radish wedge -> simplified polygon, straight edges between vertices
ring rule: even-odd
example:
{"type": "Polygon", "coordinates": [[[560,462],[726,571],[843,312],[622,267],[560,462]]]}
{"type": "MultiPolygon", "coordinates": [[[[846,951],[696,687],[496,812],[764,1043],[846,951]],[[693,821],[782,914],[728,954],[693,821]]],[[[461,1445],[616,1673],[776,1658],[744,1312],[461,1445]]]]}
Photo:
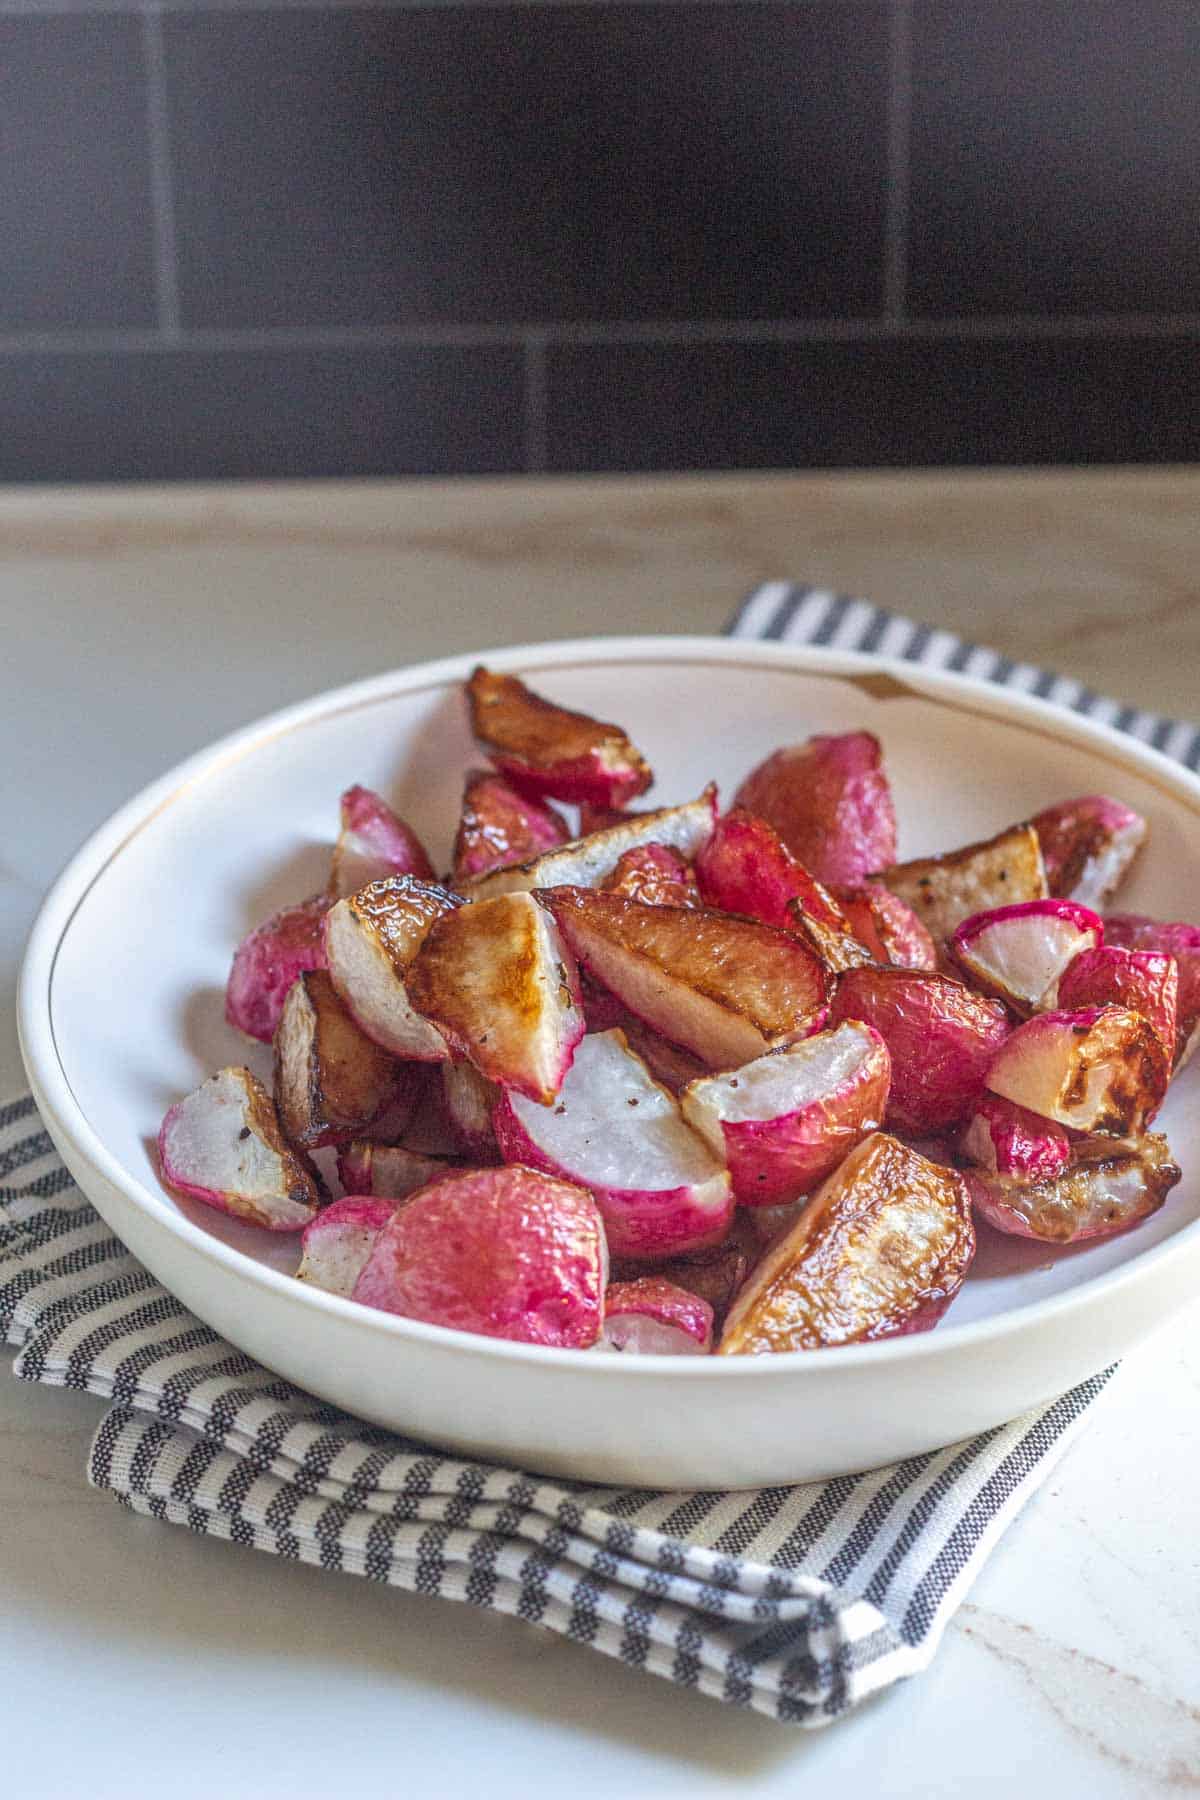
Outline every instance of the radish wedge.
{"type": "Polygon", "coordinates": [[[1081,1159],[1040,1180],[967,1170],[965,1178],[977,1216],[1002,1233],[1060,1244],[1113,1236],[1132,1228],[1157,1211],[1181,1176],[1164,1137],[1151,1133],[1142,1139],[1136,1150],[1116,1153],[1104,1159],[1081,1159]]]}
{"type": "Polygon", "coordinates": [[[1174,1065],[1176,1074],[1185,1065],[1200,1039],[1200,927],[1180,922],[1166,923],[1136,914],[1108,915],[1105,921],[1106,944],[1140,950],[1161,952],[1174,958],[1178,968],[1177,1013],[1174,1065]]]}
{"type": "Polygon", "coordinates": [[[453,877],[455,884],[526,860],[569,841],[571,834],[561,816],[550,806],[519,793],[502,776],[490,771],[474,770],[466,778],[453,856],[453,877]]]}
{"type": "Polygon", "coordinates": [[[464,1151],[478,1163],[491,1163],[499,1160],[491,1120],[500,1090],[468,1060],[449,1062],[441,1066],[445,1110],[452,1129],[464,1151]]]}
{"type": "Polygon", "coordinates": [[[653,843],[626,851],[620,858],[614,869],[601,885],[602,889],[646,904],[698,908],[702,904],[695,876],[690,866],[680,853],[664,845],[653,843]]]}
{"type": "MultiPolygon", "coordinates": [[[[740,1228],[750,1214],[738,1212],[727,1238],[719,1245],[655,1264],[655,1274],[708,1302],[713,1312],[714,1330],[719,1329],[750,1268],[761,1253],[761,1247],[740,1228]]],[[[612,1279],[624,1281],[640,1276],[642,1266],[636,1259],[614,1263],[612,1279]]]]}
{"type": "Polygon", "coordinates": [[[601,1334],[608,1262],[601,1216],[586,1190],[529,1168],[513,1167],[466,1172],[441,1179],[403,1202],[379,1235],[352,1292],[352,1299],[393,1314],[475,1334],[555,1347],[590,1348],[601,1334]]]}
{"type": "Polygon", "coordinates": [[[1170,1055],[1151,1025],[1140,1015],[1123,1008],[1105,1007],[1042,1014],[1017,1027],[999,1050],[986,1076],[988,1089],[1066,1127],[1098,1136],[1126,1139],[1139,1137],[1161,1104],[1170,1076],[1170,1055]]]}
{"type": "Polygon", "coordinates": [[[1092,907],[1099,906],[1116,891],[1146,839],[1147,822],[1130,808],[1105,796],[1088,796],[1059,803],[1038,813],[1032,821],[1040,842],[1051,894],[1071,898],[1092,907]]]}
{"type": "Polygon", "coordinates": [[[863,967],[841,976],[830,1014],[831,1024],[854,1019],[873,1026],[886,1043],[891,1059],[891,1085],[886,1116],[889,1127],[916,1135],[936,1135],[954,1129],[968,1118],[982,1092],[986,1073],[1010,1029],[1002,1006],[979,996],[951,977],[894,968],[863,967]]]}
{"type": "Polygon", "coordinates": [[[330,974],[338,993],[362,1029],[383,1047],[404,1058],[429,1061],[446,1061],[451,1053],[441,1033],[412,1006],[407,989],[408,972],[423,941],[434,922],[462,904],[460,899],[443,888],[404,875],[373,883],[338,902],[329,913],[324,930],[330,974]]]}
{"type": "Polygon", "coordinates": [[[339,1152],[337,1167],[339,1179],[347,1196],[372,1197],[384,1200],[399,1201],[445,1175],[455,1173],[466,1165],[463,1158],[419,1153],[402,1146],[393,1146],[360,1139],[352,1142],[339,1152]]]}
{"type": "Polygon", "coordinates": [[[997,1095],[985,1094],[979,1101],[959,1144],[962,1155],[971,1163],[987,1173],[1038,1181],[1055,1177],[1065,1169],[1072,1156],[1072,1141],[1063,1127],[997,1095]]]}
{"type": "Polygon", "coordinates": [[[515,676],[498,674],[477,666],[466,686],[473,733],[499,771],[521,791],[571,801],[619,807],[643,793],[654,781],[648,764],[620,728],[554,705],[536,694],[515,676]]]}
{"type": "Polygon", "coordinates": [[[1081,952],[1062,974],[1058,986],[1058,1005],[1067,1010],[1112,1004],[1136,1011],[1148,1020],[1173,1056],[1176,1043],[1178,1008],[1179,969],[1174,957],[1161,952],[1132,950],[1113,945],[1106,945],[1081,952]]]}
{"type": "Polygon", "coordinates": [[[828,973],[794,937],[775,928],[723,914],[650,906],[580,889],[552,890],[543,896],[554,911],[568,944],[606,986],[659,1034],[693,1052],[709,1068],[730,1067],[807,1036],[823,1024],[830,985],[828,973]]]}
{"type": "Polygon", "coordinates": [[[975,1249],[967,1189],[959,1174],[931,1162],[892,1136],[876,1132],[855,1149],[809,1201],[790,1230],[769,1249],[735,1299],[721,1335],[719,1354],[756,1354],[814,1349],[874,1340],[927,1329],[934,1325],[960,1288],[975,1249]]]}
{"type": "Polygon", "coordinates": [[[282,910],[244,937],[236,949],[226,989],[225,1016],[228,1024],[256,1040],[271,1043],[289,990],[303,972],[327,967],[323,928],[330,903],[327,896],[317,896],[282,910]]]}
{"type": "Polygon", "coordinates": [[[718,1242],[728,1230],[733,1208],[728,1174],[701,1139],[684,1122],[675,1098],[653,1081],[643,1062],[629,1051],[622,1032],[615,1030],[583,1038],[554,1107],[540,1107],[518,1094],[506,1091],[495,1112],[495,1133],[505,1160],[536,1167],[588,1188],[597,1198],[613,1255],[630,1258],[664,1257],[718,1242]]]}
{"type": "Polygon", "coordinates": [[[710,785],[697,799],[681,805],[629,815],[615,824],[510,867],[462,882],[463,891],[471,898],[489,897],[501,893],[565,886],[598,887],[614,872],[621,858],[631,850],[654,844],[677,851],[687,862],[694,859],[712,832],[716,817],[716,788],[710,785]]]}
{"type": "Polygon", "coordinates": [[[841,887],[835,890],[834,897],[855,937],[878,963],[933,972],[937,966],[937,953],[931,936],[911,907],[880,882],[869,882],[856,887],[841,887]]]}
{"type": "Polygon", "coordinates": [[[777,751],[748,776],[738,791],[734,802],[772,825],[790,851],[822,882],[852,884],[895,861],[896,825],[891,792],[883,769],[879,740],[866,731],[813,737],[806,743],[777,751]]]}
{"type": "Polygon", "coordinates": [[[681,1096],[682,1115],[729,1168],[735,1199],[744,1206],[775,1206],[790,1203],[815,1188],[862,1138],[879,1128],[887,1101],[891,1061],[882,1038],[870,1026],[848,1022],[783,1051],[760,1058],[731,1073],[710,1076],[693,1083],[681,1096]]]}
{"type": "Polygon", "coordinates": [[[162,1178],[168,1186],[245,1222],[274,1231],[299,1231],[312,1219],[325,1193],[320,1177],[306,1157],[286,1142],[270,1095],[248,1069],[231,1066],[220,1071],[167,1111],[158,1135],[158,1149],[162,1178]]]}
{"type": "Polygon", "coordinates": [[[605,1318],[599,1346],[618,1352],[649,1354],[706,1354],[712,1349],[713,1309],[707,1301],[659,1276],[649,1276],[610,1285],[605,1296],[605,1318]]]}
{"type": "Polygon", "coordinates": [[[285,1134],[293,1143],[308,1148],[343,1142],[364,1132],[391,1101],[404,1077],[403,1065],[360,1030],[338,996],[327,971],[312,971],[300,976],[289,993],[275,1037],[274,1097],[285,1134]]]}
{"type": "Polygon", "coordinates": [[[800,900],[792,900],[787,908],[789,928],[832,975],[839,975],[850,969],[872,964],[875,960],[870,952],[854,935],[845,921],[837,925],[831,925],[805,914],[800,900]]]}
{"type": "Polygon", "coordinates": [[[559,1090],[584,1027],[578,972],[551,913],[531,894],[513,893],[475,902],[446,913],[433,924],[409,970],[406,980],[412,1003],[489,1080],[501,1082],[542,1103],[549,1103],[559,1090]]]}
{"type": "Polygon", "coordinates": [[[805,915],[823,924],[844,929],[846,922],[833,897],[785,845],[775,827],[741,807],[736,807],[718,821],[712,835],[695,860],[701,894],[707,905],[791,930],[791,903],[797,902],[805,915]]]}
{"type": "Polygon", "coordinates": [[[425,850],[413,832],[377,794],[363,786],[353,786],[342,793],[340,805],[340,832],[333,851],[329,889],[330,900],[338,900],[377,880],[393,875],[411,875],[423,881],[433,881],[434,871],[425,850]]]}
{"type": "Polygon", "coordinates": [[[940,951],[963,920],[987,909],[1050,897],[1037,833],[1030,823],[1010,827],[993,838],[934,857],[899,864],[885,870],[880,879],[917,914],[940,951]]]}
{"type": "Polygon", "coordinates": [[[395,1212],[396,1202],[385,1199],[375,1199],[356,1194],[333,1203],[322,1211],[305,1227],[301,1241],[302,1258],[296,1277],[327,1292],[349,1297],[378,1237],[395,1212]]]}
{"type": "Polygon", "coordinates": [[[1070,962],[1082,952],[1096,949],[1103,941],[1104,926],[1099,915],[1069,900],[1049,899],[1016,904],[973,915],[958,926],[950,943],[950,956],[975,987],[1025,1015],[1054,1000],[1059,977],[1070,962]]]}

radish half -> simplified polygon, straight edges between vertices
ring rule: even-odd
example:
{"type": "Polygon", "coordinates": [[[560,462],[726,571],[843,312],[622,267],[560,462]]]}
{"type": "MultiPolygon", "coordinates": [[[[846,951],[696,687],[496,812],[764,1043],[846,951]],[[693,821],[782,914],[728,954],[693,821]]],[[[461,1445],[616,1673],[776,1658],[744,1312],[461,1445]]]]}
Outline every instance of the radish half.
{"type": "Polygon", "coordinates": [[[713,1309],[705,1299],[659,1276],[648,1276],[628,1282],[610,1284],[605,1297],[605,1318],[599,1347],[615,1351],[648,1354],[706,1354],[712,1349],[713,1309]]]}
{"type": "Polygon", "coordinates": [[[1170,1055],[1152,1026],[1139,1014],[1116,1006],[1041,1014],[1016,1028],[999,1050],[986,1075],[987,1089],[1071,1129],[1107,1137],[1137,1138],[1162,1104],[1170,1074],[1170,1055]]]}
{"type": "Polygon", "coordinates": [[[1082,952],[1095,949],[1103,943],[1104,927],[1100,916],[1075,902],[1061,899],[1033,900],[974,914],[957,927],[950,944],[951,957],[978,988],[1025,1015],[1054,1000],[1058,979],[1070,962],[1082,952]]]}
{"type": "Polygon", "coordinates": [[[1059,1244],[1112,1236],[1132,1228],[1157,1211],[1181,1176],[1164,1137],[1150,1132],[1135,1149],[1099,1159],[1081,1157],[1054,1174],[1038,1180],[968,1169],[964,1174],[976,1214],[999,1232],[1059,1244]]]}
{"type": "Polygon", "coordinates": [[[298,1231],[312,1219],[325,1193],[319,1175],[307,1159],[284,1139],[272,1099],[260,1082],[246,1068],[230,1067],[220,1071],[167,1111],[158,1134],[158,1148],[162,1177],[169,1186],[248,1223],[276,1231],[298,1231]]]}

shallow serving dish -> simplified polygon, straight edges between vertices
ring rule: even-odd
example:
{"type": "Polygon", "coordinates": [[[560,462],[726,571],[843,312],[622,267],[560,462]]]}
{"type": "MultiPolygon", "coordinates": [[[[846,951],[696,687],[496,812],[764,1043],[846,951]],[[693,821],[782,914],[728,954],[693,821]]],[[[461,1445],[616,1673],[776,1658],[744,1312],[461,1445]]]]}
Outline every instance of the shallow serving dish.
{"type": "MultiPolygon", "coordinates": [[[[82,1189],[137,1256],[205,1321],[280,1374],[372,1421],[464,1451],[583,1479],[671,1488],[744,1486],[847,1473],[951,1442],[1042,1402],[1115,1359],[1200,1287],[1200,1057],[1173,1088],[1162,1121],[1185,1175],[1158,1215],[1127,1237],[1062,1252],[983,1231],[968,1284],[935,1332],[873,1345],[750,1359],[626,1358],[530,1348],[393,1318],[293,1282],[298,1240],[256,1231],[163,1190],[152,1146],[165,1107],[218,1066],[243,1060],[267,1074],[270,1052],[241,1040],[223,1023],[222,992],[233,944],[253,922],[323,885],[340,790],[358,780],[391,797],[439,858],[447,861],[463,770],[475,760],[457,688],[477,658],[457,658],[361,682],[280,713],[204,751],[130,802],[82,848],[50,892],[30,938],[18,1002],[25,1064],[49,1131],[82,1189]]],[[[715,776],[727,801],[740,777],[770,749],[818,730],[873,729],[881,738],[898,808],[901,856],[912,857],[985,836],[1060,797],[1107,790],[1148,815],[1152,840],[1119,904],[1170,918],[1190,917],[1200,893],[1200,780],[1138,743],[1042,703],[965,679],[853,654],[683,637],[566,643],[485,654],[489,665],[526,674],[555,700],[624,724],[657,771],[656,805],[689,798],[715,776]]]]}

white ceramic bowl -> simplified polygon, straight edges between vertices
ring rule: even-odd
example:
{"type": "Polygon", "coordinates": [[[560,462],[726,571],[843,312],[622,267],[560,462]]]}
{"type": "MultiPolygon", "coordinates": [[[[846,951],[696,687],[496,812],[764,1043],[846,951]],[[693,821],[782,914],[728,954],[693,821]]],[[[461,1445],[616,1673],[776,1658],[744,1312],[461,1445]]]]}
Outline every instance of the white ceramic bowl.
{"type": "MultiPolygon", "coordinates": [[[[1062,1252],[985,1233],[969,1282],[935,1332],[869,1346],[750,1359],[618,1358],[530,1348],[392,1318],[292,1281],[297,1240],[255,1231],[167,1193],[158,1182],[152,1144],[165,1107],[215,1067],[248,1058],[246,1045],[223,1024],[222,991],[233,943],[272,909],[322,886],[339,791],[359,780],[390,795],[440,859],[447,859],[464,769],[474,758],[457,689],[475,659],[460,658],[382,676],[284,711],[198,755],[134,799],[82,848],[49,894],[30,939],[20,990],[20,1030],[29,1077],[50,1133],[83,1190],[135,1254],[201,1317],[242,1349],[309,1390],[371,1420],[460,1450],[579,1478],[668,1488],[746,1486],[851,1472],[954,1441],[1042,1402],[1113,1360],[1200,1287],[1200,1057],[1173,1090],[1162,1119],[1185,1175],[1161,1212],[1131,1236],[1062,1252]]],[[[1108,790],[1148,815],[1152,842],[1121,904],[1172,918],[1200,911],[1200,781],[1139,743],[1035,701],[964,679],[862,656],[708,639],[670,638],[569,643],[488,653],[490,665],[527,674],[555,700],[623,723],[658,771],[657,803],[686,799],[716,776],[725,795],[765,752],[817,730],[873,729],[882,740],[897,803],[903,856],[920,855],[986,835],[1060,797],[1108,790]]],[[[266,1050],[248,1056],[266,1074],[266,1050]]]]}

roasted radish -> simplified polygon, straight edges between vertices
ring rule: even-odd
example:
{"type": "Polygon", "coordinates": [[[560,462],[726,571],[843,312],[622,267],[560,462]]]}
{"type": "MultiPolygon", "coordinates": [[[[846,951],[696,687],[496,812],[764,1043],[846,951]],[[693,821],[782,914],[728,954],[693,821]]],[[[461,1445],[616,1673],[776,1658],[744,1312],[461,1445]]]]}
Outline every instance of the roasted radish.
{"type": "Polygon", "coordinates": [[[448,1120],[465,1153],[481,1164],[498,1160],[492,1125],[492,1115],[499,1096],[499,1089],[469,1061],[458,1060],[441,1065],[444,1103],[448,1120]]]}
{"type": "Polygon", "coordinates": [[[881,964],[931,971],[937,968],[937,952],[929,932],[909,905],[880,882],[868,882],[855,887],[840,887],[835,890],[834,897],[855,939],[881,964]]]}
{"type": "MultiPolygon", "coordinates": [[[[741,1226],[752,1215],[738,1211],[728,1236],[720,1245],[655,1264],[655,1274],[707,1302],[712,1309],[715,1329],[719,1329],[733,1300],[762,1249],[741,1226]]],[[[611,1279],[625,1281],[640,1277],[642,1266],[636,1259],[614,1263],[611,1279]]]]}
{"type": "Polygon", "coordinates": [[[936,857],[919,859],[886,869],[880,879],[913,910],[925,926],[940,952],[960,924],[972,915],[997,907],[1049,897],[1037,832],[1030,823],[1013,826],[995,837],[936,857]]]}
{"type": "Polygon", "coordinates": [[[276,1231],[298,1231],[314,1216],[325,1192],[319,1175],[305,1156],[286,1142],[271,1097],[259,1081],[246,1068],[230,1067],[218,1072],[167,1111],[158,1135],[158,1149],[162,1178],[174,1189],[248,1223],[276,1231]]]}
{"type": "Polygon", "coordinates": [[[735,804],[768,821],[802,864],[822,882],[852,884],[893,863],[896,853],[896,824],[891,792],[883,769],[879,741],[867,731],[815,737],[804,744],[778,750],[748,776],[736,795],[735,804]]]}
{"type": "Polygon", "coordinates": [[[658,1033],[692,1051],[710,1068],[734,1067],[769,1049],[795,1042],[820,1028],[825,1016],[830,977],[815,957],[791,935],[772,927],[722,914],[646,905],[583,889],[556,889],[544,894],[571,948],[601,982],[658,1033]]]}
{"type": "Polygon", "coordinates": [[[409,875],[431,882],[435,872],[417,836],[376,793],[362,786],[352,786],[342,794],[340,806],[340,832],[333,851],[329,891],[331,900],[339,899],[370,883],[394,875],[409,875]]]}
{"type": "Polygon", "coordinates": [[[349,1298],[378,1237],[396,1210],[396,1201],[371,1198],[356,1193],[325,1208],[305,1227],[301,1241],[302,1258],[296,1277],[330,1293],[349,1298]]]}
{"type": "Polygon", "coordinates": [[[561,816],[549,805],[519,793],[500,774],[475,769],[466,778],[453,856],[453,880],[457,883],[522,862],[569,841],[571,834],[561,816]]]}
{"type": "Polygon", "coordinates": [[[742,1205],[775,1206],[792,1202],[816,1187],[863,1137],[880,1128],[888,1095],[891,1062],[883,1039],[869,1027],[850,1021],[785,1050],[764,1056],[730,1073],[709,1076],[691,1084],[680,1098],[684,1117],[729,1169],[735,1198],[742,1205]]]}
{"type": "Polygon", "coordinates": [[[392,1099],[405,1076],[404,1066],[363,1032],[342,1003],[326,970],[303,974],[290,990],[275,1037],[274,1097],[284,1131],[292,1142],[307,1149],[344,1142],[365,1132],[392,1099]]]}
{"type": "Polygon", "coordinates": [[[704,901],[712,907],[790,929],[792,902],[797,902],[805,915],[822,924],[844,929],[847,922],[830,894],[786,846],[776,829],[765,820],[738,806],[718,821],[712,835],[696,859],[696,873],[704,901]]]}
{"type": "Polygon", "coordinates": [[[601,1216],[591,1195],[583,1189],[529,1168],[511,1167],[466,1172],[439,1180],[402,1203],[379,1235],[353,1289],[352,1298],[392,1314],[467,1332],[554,1347],[589,1348],[601,1334],[608,1258],[601,1216]]]}
{"type": "Polygon", "coordinates": [[[677,852],[687,861],[693,860],[711,834],[716,817],[716,788],[710,786],[696,800],[680,805],[622,817],[615,824],[520,863],[463,882],[463,890],[473,898],[488,897],[501,893],[564,886],[599,887],[614,871],[624,854],[652,843],[677,852]]]}
{"type": "Polygon", "coordinates": [[[1075,1010],[1104,1005],[1116,1005],[1137,1012],[1147,1019],[1174,1057],[1177,1028],[1179,975],[1176,958],[1157,951],[1136,951],[1112,944],[1083,951],[1069,965],[1058,982],[1058,1005],[1064,1009],[1075,1010]]]}
{"type": "Polygon", "coordinates": [[[950,957],[977,989],[1002,1001],[1024,1016],[1047,1004],[1053,1005],[1059,977],[1070,962],[1083,952],[1096,949],[1103,941],[1103,922],[1097,914],[1076,903],[1059,898],[1020,903],[973,915],[958,926],[950,943],[950,957]]]}
{"type": "Polygon", "coordinates": [[[999,1096],[985,1093],[979,1100],[960,1141],[961,1155],[986,1173],[1035,1181],[1054,1178],[1065,1169],[1072,1156],[1072,1140],[1063,1127],[999,1096]]]}
{"type": "Polygon", "coordinates": [[[1176,1073],[1190,1057],[1200,1037],[1200,927],[1180,922],[1166,923],[1136,914],[1118,914],[1105,917],[1105,943],[1132,949],[1161,952],[1175,959],[1178,971],[1177,1018],[1174,1065],[1176,1073]]]}
{"type": "Polygon", "coordinates": [[[462,904],[459,898],[439,886],[402,875],[376,882],[336,903],[325,922],[325,943],[331,977],[339,994],[362,1029],[385,1049],[410,1060],[444,1061],[452,1054],[442,1035],[410,1002],[407,985],[410,968],[431,925],[462,904]]]}
{"type": "Polygon", "coordinates": [[[1140,1136],[1162,1103],[1170,1075],[1170,1055],[1152,1026],[1140,1015],[1117,1006],[1041,1014],[1016,1028],[997,1052],[986,1074],[986,1088],[1068,1128],[1099,1136],[1126,1139],[1140,1136]]]}
{"type": "Polygon", "coordinates": [[[1157,1211],[1181,1176],[1164,1138],[1151,1132],[1133,1150],[1119,1150],[1105,1158],[1078,1158],[1060,1170],[1038,1179],[967,1169],[965,1177],[976,1215],[999,1232],[1059,1244],[1111,1236],[1130,1229],[1157,1211]]]}
{"type": "Polygon", "coordinates": [[[461,1157],[420,1153],[403,1146],[394,1146],[358,1139],[345,1146],[338,1154],[338,1176],[346,1195],[399,1201],[445,1175],[454,1173],[466,1165],[461,1157]]]}
{"type": "Polygon", "coordinates": [[[625,852],[601,885],[602,889],[646,904],[698,908],[701,900],[695,876],[691,867],[679,852],[661,844],[648,844],[625,852]]]}
{"type": "Polygon", "coordinates": [[[1105,796],[1088,796],[1059,803],[1038,813],[1032,821],[1040,842],[1050,894],[1073,899],[1097,908],[1116,891],[1145,840],[1147,828],[1145,819],[1124,805],[1105,796]]]}
{"type": "Polygon", "coordinates": [[[282,910],[244,937],[236,950],[226,988],[225,1017],[231,1026],[262,1042],[271,1043],[290,987],[303,972],[327,967],[323,928],[330,903],[327,896],[318,896],[282,910]]]}
{"type": "Polygon", "coordinates": [[[515,676],[497,674],[478,666],[466,685],[473,734],[496,766],[520,791],[565,800],[619,807],[644,792],[653,783],[652,771],[621,728],[557,706],[536,694],[515,676]]]}
{"type": "Polygon", "coordinates": [[[831,1024],[855,1019],[874,1027],[886,1044],[891,1058],[891,1083],[886,1119],[889,1126],[908,1133],[938,1135],[964,1123],[982,1092],[989,1066],[1010,1030],[1004,1010],[998,1003],[982,998],[951,977],[894,968],[863,967],[841,976],[830,1014],[831,1024]]]}
{"type": "Polygon", "coordinates": [[[674,1096],[654,1082],[642,1061],[629,1051],[622,1032],[615,1030],[583,1038],[554,1106],[543,1107],[507,1090],[495,1110],[495,1132],[504,1160],[534,1166],[590,1189],[599,1203],[612,1255],[638,1259],[667,1257],[720,1241],[729,1227],[733,1205],[728,1174],[703,1141],[685,1124],[674,1096]]]}
{"type": "Polygon", "coordinates": [[[711,1351],[714,1311],[707,1301],[659,1276],[647,1276],[631,1281],[610,1284],[605,1297],[605,1318],[599,1346],[614,1351],[647,1354],[705,1354],[711,1351]]]}
{"type": "Polygon", "coordinates": [[[837,925],[828,924],[808,915],[799,900],[792,900],[788,908],[788,927],[833,976],[839,975],[850,969],[872,964],[875,960],[871,953],[855,936],[845,921],[837,925]]]}
{"type": "Polygon", "coordinates": [[[412,1003],[486,1077],[547,1104],[557,1094],[584,1028],[578,972],[551,913],[532,894],[512,893],[478,901],[446,913],[433,924],[407,974],[407,986],[412,1003]]]}
{"type": "Polygon", "coordinates": [[[879,1339],[931,1328],[958,1292],[975,1250],[967,1188],[958,1173],[932,1163],[893,1137],[877,1132],[853,1150],[802,1210],[795,1224],[764,1256],[735,1299],[722,1332],[719,1351],[725,1355],[807,1350],[879,1339]]]}

